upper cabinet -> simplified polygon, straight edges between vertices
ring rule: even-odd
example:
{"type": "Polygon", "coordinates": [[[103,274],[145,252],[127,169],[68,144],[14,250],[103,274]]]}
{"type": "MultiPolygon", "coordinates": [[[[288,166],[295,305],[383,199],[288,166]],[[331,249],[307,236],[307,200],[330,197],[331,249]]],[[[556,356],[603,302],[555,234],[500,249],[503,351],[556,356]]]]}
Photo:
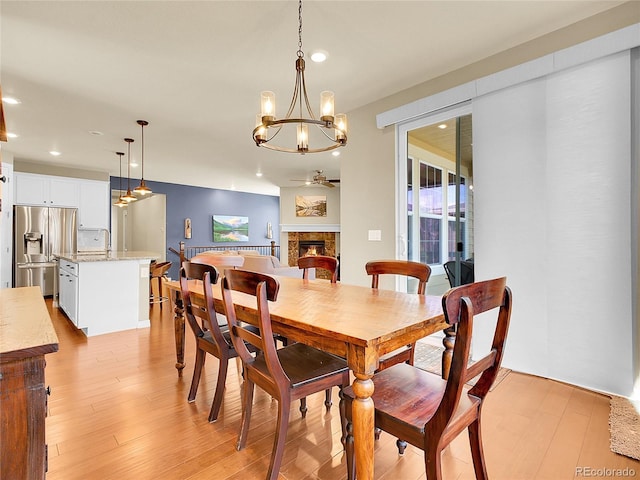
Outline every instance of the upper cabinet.
{"type": "Polygon", "coordinates": [[[77,179],[50,176],[16,172],[14,176],[15,180],[15,204],[22,205],[56,206],[63,207],[79,207],[79,199],[80,185],[77,179]]]}
{"type": "Polygon", "coordinates": [[[80,185],[79,222],[78,224],[80,228],[89,228],[108,229],[109,223],[110,193],[109,183],[100,181],[84,180],[80,185]]]}
{"type": "Polygon", "coordinates": [[[33,205],[57,207],[67,207],[78,208],[78,228],[90,228],[109,229],[110,193],[109,182],[105,181],[90,180],[16,172],[14,176],[15,180],[15,205],[33,205]]]}

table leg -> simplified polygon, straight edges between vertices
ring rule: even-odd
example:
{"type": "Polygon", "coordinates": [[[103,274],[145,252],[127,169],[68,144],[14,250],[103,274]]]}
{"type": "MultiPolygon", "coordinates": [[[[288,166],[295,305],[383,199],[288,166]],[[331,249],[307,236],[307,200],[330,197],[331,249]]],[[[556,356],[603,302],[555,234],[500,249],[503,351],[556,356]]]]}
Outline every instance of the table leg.
{"type": "Polygon", "coordinates": [[[356,398],[352,403],[352,411],[354,444],[357,476],[358,480],[373,480],[374,464],[373,460],[374,448],[374,403],[371,397],[374,390],[374,386],[371,375],[356,374],[352,387],[356,398]]]}
{"type": "Polygon", "coordinates": [[[183,301],[180,293],[176,291],[174,298],[174,306],[175,304],[174,313],[175,313],[174,320],[176,355],[176,364],[175,366],[178,371],[178,376],[182,377],[184,367],[185,367],[184,357],[185,345],[185,322],[183,301]]]}
{"type": "Polygon", "coordinates": [[[444,330],[445,336],[443,340],[443,344],[445,348],[442,355],[442,378],[446,380],[448,378],[452,360],[453,350],[455,344],[456,330],[454,325],[444,330]]]}

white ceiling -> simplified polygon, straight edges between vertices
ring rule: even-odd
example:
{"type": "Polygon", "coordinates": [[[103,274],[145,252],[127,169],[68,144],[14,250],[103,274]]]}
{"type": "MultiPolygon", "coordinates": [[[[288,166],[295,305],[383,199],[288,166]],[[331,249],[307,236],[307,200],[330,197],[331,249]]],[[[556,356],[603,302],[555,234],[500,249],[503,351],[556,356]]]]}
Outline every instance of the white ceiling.
{"type": "MultiPolygon", "coordinates": [[[[145,129],[145,179],[275,195],[279,195],[279,188],[300,185],[288,179],[311,178],[315,169],[323,169],[328,178],[340,178],[340,163],[350,161],[348,144],[337,159],[328,153],[301,156],[258,149],[251,139],[261,90],[273,90],[277,96],[277,114],[283,117],[293,92],[298,34],[298,9],[296,1],[13,1],[1,0],[0,4],[1,80],[3,95],[19,97],[21,105],[4,105],[7,129],[20,136],[1,146],[15,158],[119,174],[117,151],[127,151],[123,137],[133,137],[132,160],[140,159],[140,118],[150,122],[145,129]],[[63,154],[55,159],[48,152],[55,149],[63,154]]],[[[336,113],[349,111],[624,3],[620,1],[342,1],[306,0],[303,6],[303,48],[307,59],[315,49],[327,50],[329,58],[323,65],[307,61],[307,87],[313,110],[317,112],[321,89],[335,91],[336,113]]],[[[132,178],[140,178],[139,166],[131,171],[132,178]]]]}

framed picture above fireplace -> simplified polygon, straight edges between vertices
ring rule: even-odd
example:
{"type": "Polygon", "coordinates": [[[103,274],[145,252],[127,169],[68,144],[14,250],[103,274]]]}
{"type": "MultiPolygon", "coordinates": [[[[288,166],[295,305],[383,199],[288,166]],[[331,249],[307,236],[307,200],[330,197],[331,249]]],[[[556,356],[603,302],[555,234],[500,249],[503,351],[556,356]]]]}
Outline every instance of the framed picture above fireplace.
{"type": "Polygon", "coordinates": [[[296,195],[295,199],[296,217],[327,217],[327,196],[304,196],[296,195]]]}

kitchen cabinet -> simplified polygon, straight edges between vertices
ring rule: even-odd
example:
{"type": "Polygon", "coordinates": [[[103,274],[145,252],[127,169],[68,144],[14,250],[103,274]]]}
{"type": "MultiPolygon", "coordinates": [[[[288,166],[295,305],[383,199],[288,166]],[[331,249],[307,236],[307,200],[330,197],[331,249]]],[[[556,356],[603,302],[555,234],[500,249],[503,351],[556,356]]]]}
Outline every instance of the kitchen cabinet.
{"type": "Polygon", "coordinates": [[[78,322],[78,264],[64,260],[60,260],[59,267],[59,300],[58,298],[59,307],[65,312],[67,316],[75,325],[79,327],[78,322]]]}
{"type": "Polygon", "coordinates": [[[131,329],[149,327],[149,264],[152,259],[157,259],[159,255],[149,252],[110,252],[99,254],[63,254],[59,255],[61,277],[58,304],[77,328],[82,330],[86,336],[91,336],[131,329]]]}
{"type": "Polygon", "coordinates": [[[80,184],[77,179],[17,172],[14,174],[15,182],[15,204],[22,205],[56,206],[63,207],[78,207],[80,198],[80,184]]]}
{"type": "Polygon", "coordinates": [[[110,191],[110,187],[108,182],[100,181],[84,180],[80,182],[79,197],[79,210],[78,215],[79,219],[78,224],[80,228],[93,229],[109,229],[110,191]]]}
{"type": "Polygon", "coordinates": [[[0,442],[0,479],[18,479],[45,480],[47,468],[47,450],[45,428],[48,388],[45,388],[45,355],[58,351],[58,340],[39,287],[24,287],[0,290],[0,381],[0,442]]]}

